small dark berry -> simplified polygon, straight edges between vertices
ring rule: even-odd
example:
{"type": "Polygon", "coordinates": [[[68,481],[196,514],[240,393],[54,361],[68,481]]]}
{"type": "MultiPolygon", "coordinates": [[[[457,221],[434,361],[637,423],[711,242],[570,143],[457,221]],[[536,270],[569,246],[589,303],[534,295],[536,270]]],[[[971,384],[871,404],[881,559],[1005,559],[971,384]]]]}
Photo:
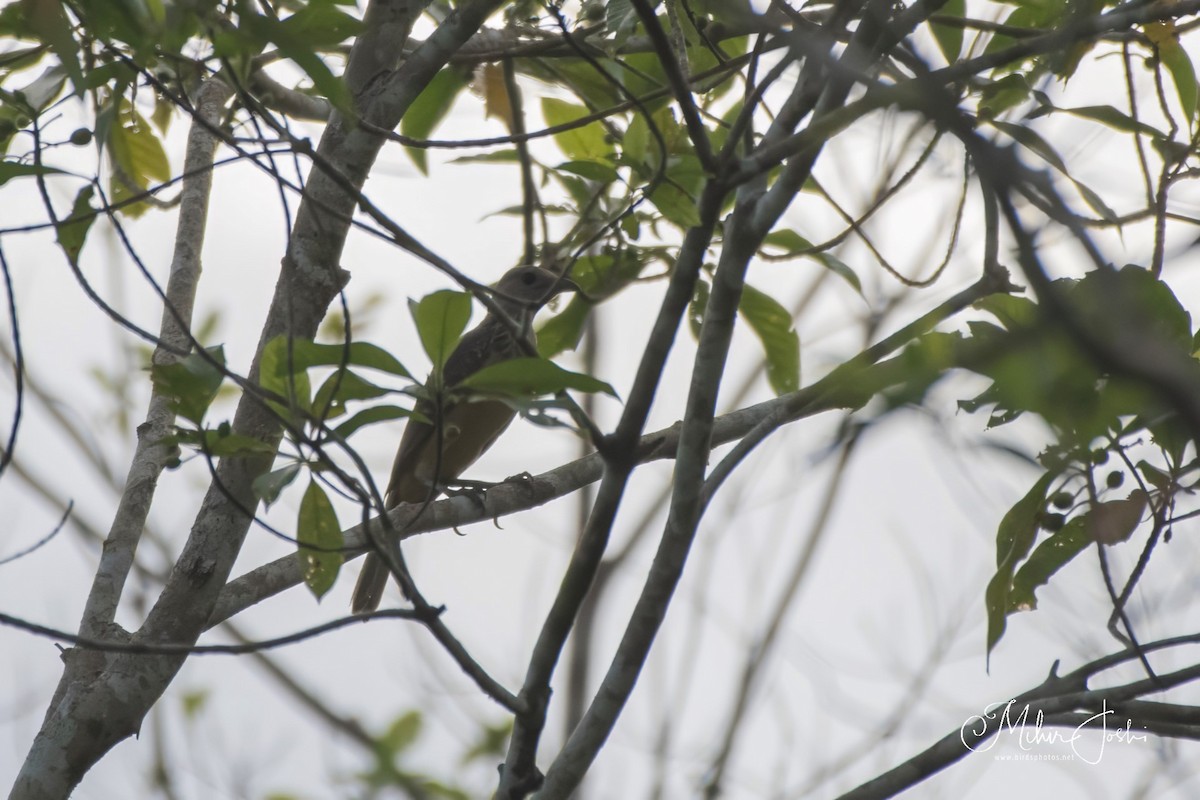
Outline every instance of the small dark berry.
{"type": "Polygon", "coordinates": [[[1071,493],[1064,491],[1061,492],[1056,493],[1051,500],[1051,505],[1056,508],[1065,510],[1071,507],[1075,498],[1071,493]]]}

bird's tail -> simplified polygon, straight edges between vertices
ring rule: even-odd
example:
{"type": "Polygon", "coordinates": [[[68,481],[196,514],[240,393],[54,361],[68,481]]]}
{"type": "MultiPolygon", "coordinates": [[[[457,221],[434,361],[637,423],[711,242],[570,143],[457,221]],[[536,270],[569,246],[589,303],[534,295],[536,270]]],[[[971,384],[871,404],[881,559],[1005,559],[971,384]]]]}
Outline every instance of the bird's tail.
{"type": "Polygon", "coordinates": [[[369,552],[366,556],[352,596],[351,610],[353,614],[363,614],[375,611],[379,606],[391,572],[384,561],[377,555],[369,552]]]}

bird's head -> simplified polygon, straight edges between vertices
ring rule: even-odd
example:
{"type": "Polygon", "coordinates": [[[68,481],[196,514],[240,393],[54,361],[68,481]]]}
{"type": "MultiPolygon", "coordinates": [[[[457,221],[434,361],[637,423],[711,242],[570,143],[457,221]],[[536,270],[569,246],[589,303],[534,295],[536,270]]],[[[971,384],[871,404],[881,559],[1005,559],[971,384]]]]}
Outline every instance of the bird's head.
{"type": "Polygon", "coordinates": [[[509,270],[493,286],[495,301],[508,313],[514,317],[528,311],[535,311],[557,294],[568,291],[579,291],[579,287],[571,280],[541,267],[529,265],[522,265],[509,270]]]}

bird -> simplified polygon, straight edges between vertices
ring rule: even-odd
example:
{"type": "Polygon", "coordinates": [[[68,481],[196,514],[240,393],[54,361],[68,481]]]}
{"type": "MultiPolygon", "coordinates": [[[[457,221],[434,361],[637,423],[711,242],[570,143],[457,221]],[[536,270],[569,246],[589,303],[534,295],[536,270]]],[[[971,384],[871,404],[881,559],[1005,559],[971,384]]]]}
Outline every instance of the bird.
{"type": "MultiPolygon", "coordinates": [[[[409,418],[400,442],[385,495],[385,508],[392,509],[403,503],[422,503],[434,499],[446,484],[453,481],[495,443],[516,416],[515,410],[503,401],[490,399],[466,401],[448,402],[439,411],[431,400],[419,401],[416,409],[421,416],[409,418]]],[[[443,386],[451,388],[486,366],[527,355],[537,343],[531,321],[544,304],[560,292],[580,290],[574,282],[552,271],[531,264],[511,268],[493,286],[492,300],[509,317],[508,321],[490,311],[478,325],[463,335],[443,367],[443,386]]],[[[368,553],[352,594],[352,614],[370,613],[378,608],[391,571],[378,553],[368,553]]]]}

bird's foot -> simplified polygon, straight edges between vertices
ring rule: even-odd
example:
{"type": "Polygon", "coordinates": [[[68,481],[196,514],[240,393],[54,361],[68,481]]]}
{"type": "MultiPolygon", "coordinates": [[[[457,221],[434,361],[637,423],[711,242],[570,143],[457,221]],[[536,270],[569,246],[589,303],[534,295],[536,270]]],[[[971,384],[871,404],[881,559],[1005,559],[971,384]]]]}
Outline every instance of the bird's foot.
{"type": "Polygon", "coordinates": [[[485,502],[488,489],[497,484],[487,482],[458,480],[451,485],[444,487],[443,492],[448,497],[466,496],[474,501],[481,511],[487,507],[485,502]]]}
{"type": "Polygon", "coordinates": [[[519,484],[528,488],[532,486],[533,480],[533,475],[527,471],[522,472],[506,478],[500,483],[505,484],[519,484]]]}

